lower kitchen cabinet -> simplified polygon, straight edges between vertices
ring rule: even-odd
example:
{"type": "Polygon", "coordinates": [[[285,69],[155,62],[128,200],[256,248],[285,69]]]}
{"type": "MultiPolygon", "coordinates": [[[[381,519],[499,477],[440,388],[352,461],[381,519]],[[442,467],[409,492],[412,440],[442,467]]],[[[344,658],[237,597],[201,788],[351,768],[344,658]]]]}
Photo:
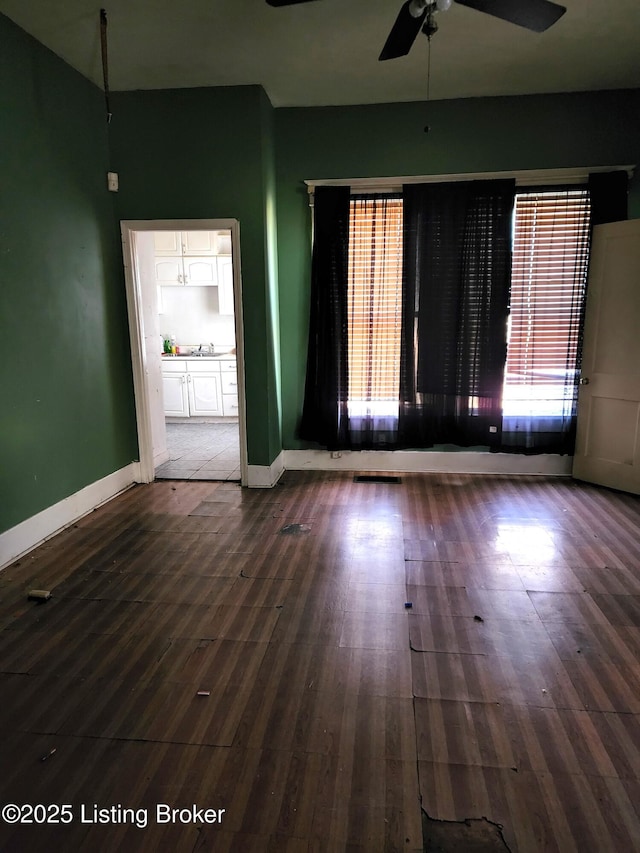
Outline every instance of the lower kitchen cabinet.
{"type": "Polygon", "coordinates": [[[165,416],[174,417],[209,416],[238,417],[237,373],[236,360],[188,359],[167,359],[162,362],[164,405],[165,416]]]}
{"type": "Polygon", "coordinates": [[[167,372],[163,371],[162,382],[163,388],[164,410],[165,416],[178,417],[189,417],[189,398],[187,388],[187,377],[186,372],[181,373],[167,372]]]}
{"type": "Polygon", "coordinates": [[[213,373],[189,373],[187,375],[187,382],[189,402],[189,415],[194,416],[205,416],[222,415],[223,413],[219,374],[213,373]]]}

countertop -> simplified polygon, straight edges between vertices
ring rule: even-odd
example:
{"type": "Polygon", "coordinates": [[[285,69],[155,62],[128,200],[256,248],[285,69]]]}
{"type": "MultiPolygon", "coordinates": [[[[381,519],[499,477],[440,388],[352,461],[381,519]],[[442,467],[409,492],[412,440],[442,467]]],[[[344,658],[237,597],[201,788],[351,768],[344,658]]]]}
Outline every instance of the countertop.
{"type": "Polygon", "coordinates": [[[169,360],[192,360],[196,361],[207,360],[236,360],[236,354],[227,353],[214,355],[210,354],[197,355],[177,354],[173,355],[173,354],[162,353],[162,358],[169,360]]]}

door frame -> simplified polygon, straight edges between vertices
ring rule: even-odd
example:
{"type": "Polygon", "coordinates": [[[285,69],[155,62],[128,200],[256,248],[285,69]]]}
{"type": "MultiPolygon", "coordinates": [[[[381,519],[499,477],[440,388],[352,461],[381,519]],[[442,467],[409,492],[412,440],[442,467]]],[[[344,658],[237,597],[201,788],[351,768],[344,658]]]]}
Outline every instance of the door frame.
{"type": "MultiPolygon", "coordinates": [[[[242,284],[240,262],[240,225],[237,219],[177,219],[173,220],[121,220],[121,230],[129,327],[140,463],[140,482],[149,483],[155,479],[155,470],[151,423],[150,389],[146,367],[142,304],[144,283],[139,274],[135,232],[172,231],[231,230],[234,307],[238,393],[238,418],[240,454],[241,485],[246,487],[248,480],[244,354],[242,284]]],[[[157,298],[154,291],[153,300],[157,298]]]]}

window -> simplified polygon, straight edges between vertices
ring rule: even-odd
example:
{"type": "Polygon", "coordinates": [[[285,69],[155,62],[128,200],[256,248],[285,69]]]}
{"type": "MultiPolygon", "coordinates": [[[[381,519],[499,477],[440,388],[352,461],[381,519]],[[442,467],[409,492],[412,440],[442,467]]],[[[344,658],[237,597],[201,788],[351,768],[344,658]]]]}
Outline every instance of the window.
{"type": "Polygon", "coordinates": [[[585,186],[516,189],[515,178],[407,183],[399,190],[352,192],[347,184],[315,187],[309,340],[304,402],[298,437],[333,450],[425,448],[449,444],[518,453],[572,453],[575,442],[578,370],[580,365],[588,253],[592,220],[603,222],[625,205],[612,198],[624,188],[607,181],[598,189],[592,175],[585,186]]]}
{"type": "MultiPolygon", "coordinates": [[[[586,284],[590,211],[587,189],[527,191],[516,194],[513,224],[513,254],[508,341],[502,406],[505,417],[552,417],[565,415],[575,402],[575,365],[579,355],[583,303],[586,284]]],[[[402,292],[403,205],[401,197],[352,197],[349,227],[348,351],[349,367],[349,415],[397,415],[401,332],[402,292]]]]}
{"type": "Polygon", "coordinates": [[[558,417],[569,414],[574,404],[576,374],[575,365],[579,363],[582,315],[587,273],[590,207],[587,189],[517,193],[515,204],[509,328],[503,399],[504,416],[558,417]]]}
{"type": "Polygon", "coordinates": [[[349,416],[377,415],[397,417],[398,410],[402,301],[402,201],[399,197],[352,198],[350,205],[349,236],[348,324],[349,394],[349,416]]]}

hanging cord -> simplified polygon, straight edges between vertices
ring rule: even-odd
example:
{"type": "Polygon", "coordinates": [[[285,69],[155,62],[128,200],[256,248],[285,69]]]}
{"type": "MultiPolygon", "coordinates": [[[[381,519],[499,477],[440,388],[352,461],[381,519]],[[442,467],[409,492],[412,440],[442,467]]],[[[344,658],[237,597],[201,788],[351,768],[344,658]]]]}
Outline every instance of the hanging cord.
{"type": "MultiPolygon", "coordinates": [[[[431,62],[431,35],[428,38],[428,49],[427,72],[427,93],[426,102],[428,107],[430,96],[430,84],[431,62]]],[[[430,133],[430,126],[428,123],[424,128],[425,133],[430,133]]],[[[428,119],[428,112],[427,114],[427,121],[428,119]]]]}
{"type": "Polygon", "coordinates": [[[107,30],[107,17],[105,9],[100,9],[100,30],[103,82],[107,119],[107,123],[110,123],[112,116],[110,108],[110,98],[108,76],[107,30]]]}
{"type": "MultiPolygon", "coordinates": [[[[432,36],[438,31],[438,26],[434,18],[433,13],[430,12],[422,29],[423,33],[427,36],[428,41],[427,66],[427,93],[426,100],[427,106],[429,105],[430,97],[431,54],[431,44],[432,36]]],[[[424,128],[424,133],[429,133],[431,128],[428,123],[424,128]]]]}

